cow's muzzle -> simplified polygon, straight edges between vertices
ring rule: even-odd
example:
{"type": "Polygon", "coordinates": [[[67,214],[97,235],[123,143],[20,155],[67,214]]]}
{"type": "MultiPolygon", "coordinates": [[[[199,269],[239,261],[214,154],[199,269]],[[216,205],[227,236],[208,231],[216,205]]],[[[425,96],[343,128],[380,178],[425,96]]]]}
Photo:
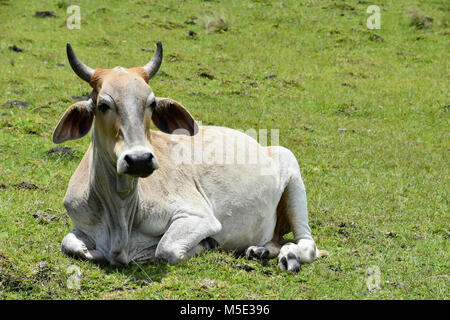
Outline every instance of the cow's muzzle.
{"type": "Polygon", "coordinates": [[[135,152],[137,151],[124,154],[119,160],[118,167],[118,174],[126,174],[135,177],[146,177],[152,174],[154,170],[158,169],[159,165],[153,153],[147,151],[135,152]]]}

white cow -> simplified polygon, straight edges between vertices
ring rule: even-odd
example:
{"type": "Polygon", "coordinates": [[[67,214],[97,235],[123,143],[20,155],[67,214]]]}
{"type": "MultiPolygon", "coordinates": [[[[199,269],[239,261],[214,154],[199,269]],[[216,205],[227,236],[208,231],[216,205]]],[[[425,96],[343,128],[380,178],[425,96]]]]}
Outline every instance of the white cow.
{"type": "Polygon", "coordinates": [[[65,112],[53,134],[53,142],[58,143],[83,137],[92,129],[91,143],[81,162],[70,180],[64,203],[74,224],[73,230],[62,240],[62,251],[68,255],[99,262],[121,265],[153,259],[173,263],[190,258],[202,250],[219,246],[224,249],[244,252],[249,259],[264,259],[278,256],[278,267],[282,270],[299,270],[301,264],[308,263],[327,253],[317,248],[311,234],[308,222],[306,193],[296,158],[288,149],[281,147],[263,147],[250,137],[236,130],[220,127],[198,126],[187,110],[176,101],[166,98],[156,98],[147,82],[157,73],[162,61],[162,45],[158,41],[156,53],[147,65],[137,68],[91,69],[78,59],[68,43],[67,48],[68,59],[75,73],[90,84],[93,90],[88,101],[77,102],[65,112]],[[294,232],[295,242],[283,243],[283,234],[294,232]],[[149,130],[151,121],[162,131],[149,130]],[[217,161],[218,155],[224,155],[229,161],[217,161]],[[215,149],[212,158],[205,155],[215,149]],[[247,160],[253,156],[257,161],[247,160]]]}

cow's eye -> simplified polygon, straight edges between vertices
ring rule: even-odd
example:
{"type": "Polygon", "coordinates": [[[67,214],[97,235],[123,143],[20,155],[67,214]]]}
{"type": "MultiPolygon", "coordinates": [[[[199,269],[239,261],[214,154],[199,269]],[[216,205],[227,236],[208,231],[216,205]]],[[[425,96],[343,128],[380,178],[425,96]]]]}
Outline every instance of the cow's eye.
{"type": "Polygon", "coordinates": [[[103,113],[104,113],[111,108],[105,103],[101,103],[98,105],[98,109],[103,113]]]}
{"type": "Polygon", "coordinates": [[[156,107],[156,102],[154,99],[153,101],[150,105],[150,107],[153,111],[156,107]]]}

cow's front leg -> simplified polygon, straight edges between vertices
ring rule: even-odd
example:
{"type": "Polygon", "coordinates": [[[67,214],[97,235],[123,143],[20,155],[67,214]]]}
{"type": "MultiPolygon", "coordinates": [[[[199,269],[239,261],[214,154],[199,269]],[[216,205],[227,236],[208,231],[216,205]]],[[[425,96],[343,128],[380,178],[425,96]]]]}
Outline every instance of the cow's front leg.
{"type": "Polygon", "coordinates": [[[62,241],[61,249],[63,253],[69,256],[83,259],[88,260],[95,262],[100,263],[105,261],[105,257],[100,251],[95,249],[95,243],[85,234],[79,230],[74,226],[73,231],[66,235],[62,241]]]}
{"type": "Polygon", "coordinates": [[[159,261],[166,261],[173,264],[188,259],[203,249],[213,248],[216,244],[214,239],[209,238],[221,231],[221,224],[216,218],[211,215],[205,216],[194,216],[182,215],[174,219],[158,244],[156,251],[156,259],[159,261]]]}

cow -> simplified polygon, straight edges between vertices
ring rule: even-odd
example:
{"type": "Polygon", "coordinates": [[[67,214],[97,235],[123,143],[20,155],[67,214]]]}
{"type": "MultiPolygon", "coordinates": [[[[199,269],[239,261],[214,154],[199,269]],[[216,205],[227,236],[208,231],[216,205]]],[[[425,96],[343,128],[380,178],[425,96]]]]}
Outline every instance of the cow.
{"type": "Polygon", "coordinates": [[[163,52],[160,40],[153,56],[145,66],[132,68],[93,69],[84,64],[75,54],[70,44],[66,46],[68,59],[73,71],[93,88],[87,101],[79,101],[67,109],[53,132],[53,142],[57,144],[80,138],[92,131],[90,145],[69,182],[63,203],[74,225],[72,230],[62,239],[61,252],[72,257],[119,266],[148,261],[174,264],[216,247],[243,254],[249,259],[261,260],[278,257],[278,269],[298,271],[302,264],[313,262],[317,258],[328,254],[318,249],[312,237],[308,221],[307,198],[298,163],[293,153],[282,146],[262,146],[253,138],[238,130],[214,126],[200,126],[180,103],[169,98],[156,97],[148,83],[161,67],[163,52]],[[231,162],[209,161],[186,161],[180,154],[189,154],[200,138],[202,147],[200,156],[212,148],[232,155],[231,162]],[[258,155],[258,161],[236,163],[236,157],[249,152],[258,155]],[[282,236],[293,231],[295,241],[286,241],[282,236]],[[150,130],[151,122],[160,130],[150,130]],[[223,144],[226,139],[239,143],[223,144]]]}

